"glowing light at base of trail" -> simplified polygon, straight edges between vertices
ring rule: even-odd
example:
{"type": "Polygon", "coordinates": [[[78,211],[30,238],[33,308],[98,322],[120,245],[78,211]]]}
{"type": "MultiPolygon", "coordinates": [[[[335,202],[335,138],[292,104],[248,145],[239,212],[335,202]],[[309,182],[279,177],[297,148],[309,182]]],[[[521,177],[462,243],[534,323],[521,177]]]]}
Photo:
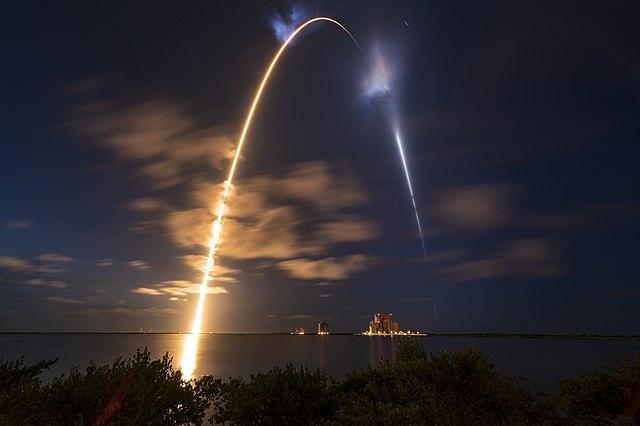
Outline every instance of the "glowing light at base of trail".
{"type": "Polygon", "coordinates": [[[409,172],[407,164],[405,157],[404,152],[402,141],[398,129],[395,132],[395,137],[399,151],[408,187],[414,211],[416,221],[422,246],[423,252],[426,256],[426,249],[420,220],[413,191],[409,172]]]}
{"type": "Polygon", "coordinates": [[[222,198],[218,206],[215,219],[212,224],[208,255],[205,266],[202,281],[199,287],[199,299],[191,331],[185,337],[181,367],[182,375],[185,380],[191,380],[196,364],[196,357],[198,350],[198,337],[201,332],[201,328],[206,296],[211,273],[214,267],[214,258],[221,233],[226,201],[229,195],[239,158],[255,112],[260,100],[263,91],[275,66],[288,45],[304,28],[316,22],[324,21],[334,24],[347,33],[361,51],[360,45],[347,28],[337,21],[328,17],[317,17],[308,20],[296,28],[283,43],[272,59],[262,79],[246,117],[227,179],[224,184],[222,198]]]}

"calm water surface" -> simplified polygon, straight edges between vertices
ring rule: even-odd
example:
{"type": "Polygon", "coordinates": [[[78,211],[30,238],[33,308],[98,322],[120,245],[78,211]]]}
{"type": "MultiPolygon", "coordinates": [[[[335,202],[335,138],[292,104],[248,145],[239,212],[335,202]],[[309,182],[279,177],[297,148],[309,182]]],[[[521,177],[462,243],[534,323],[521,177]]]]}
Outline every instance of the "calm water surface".
{"type": "MultiPolygon", "coordinates": [[[[351,370],[377,364],[381,358],[393,358],[399,338],[355,336],[229,335],[201,335],[195,375],[210,374],[221,377],[244,375],[289,363],[317,366],[339,378],[351,370]]],[[[537,382],[544,391],[552,391],[561,377],[583,374],[594,368],[606,366],[625,355],[634,356],[640,349],[640,340],[500,338],[476,337],[428,337],[415,338],[428,352],[437,353],[474,347],[482,351],[492,360],[500,372],[513,376],[522,376],[537,382]]],[[[62,373],[72,366],[85,366],[91,358],[99,364],[110,363],[118,356],[134,354],[137,348],[147,347],[158,358],[168,351],[179,366],[184,336],[175,334],[0,334],[0,357],[17,358],[24,353],[30,361],[57,357],[59,361],[46,377],[62,373]]]]}

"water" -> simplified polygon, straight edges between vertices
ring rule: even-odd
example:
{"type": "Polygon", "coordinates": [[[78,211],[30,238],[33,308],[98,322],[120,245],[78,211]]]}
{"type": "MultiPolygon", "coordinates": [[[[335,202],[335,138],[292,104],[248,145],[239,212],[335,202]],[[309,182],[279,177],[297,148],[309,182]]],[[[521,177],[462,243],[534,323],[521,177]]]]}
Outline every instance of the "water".
{"type": "MultiPolygon", "coordinates": [[[[399,338],[355,336],[317,336],[220,334],[216,335],[201,335],[195,375],[210,374],[223,378],[248,374],[288,363],[316,366],[326,370],[335,377],[342,377],[346,372],[378,363],[381,358],[393,358],[399,338]]],[[[583,374],[595,368],[610,365],[617,359],[625,355],[634,356],[640,349],[640,340],[508,338],[430,336],[414,338],[430,353],[439,353],[444,350],[459,350],[473,347],[482,351],[492,360],[500,372],[512,376],[521,376],[537,382],[542,390],[549,392],[554,390],[560,378],[583,374]]],[[[85,366],[91,358],[99,364],[110,363],[117,357],[131,355],[139,348],[147,346],[156,358],[167,352],[176,360],[173,365],[179,365],[184,336],[176,334],[0,334],[0,356],[12,359],[25,354],[30,361],[57,357],[60,361],[46,374],[45,379],[64,372],[72,366],[85,366]]]]}

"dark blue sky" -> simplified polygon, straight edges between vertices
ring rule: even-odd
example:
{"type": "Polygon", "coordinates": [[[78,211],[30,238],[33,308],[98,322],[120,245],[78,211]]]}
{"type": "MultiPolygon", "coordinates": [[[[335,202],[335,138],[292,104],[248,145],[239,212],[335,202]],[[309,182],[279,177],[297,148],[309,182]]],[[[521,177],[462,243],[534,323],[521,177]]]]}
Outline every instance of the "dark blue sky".
{"type": "MultiPolygon", "coordinates": [[[[296,5],[306,14],[334,16],[350,28],[369,55],[380,45],[394,75],[391,99],[367,99],[363,94],[370,64],[337,28],[322,23],[306,33],[287,51],[264,96],[241,160],[218,259],[221,265],[208,300],[204,329],[219,331],[285,331],[327,319],[336,331],[361,331],[374,311],[392,311],[402,328],[441,332],[535,332],[638,333],[640,300],[638,257],[640,94],[640,12],[631,2],[421,2],[315,2],[296,5]],[[423,258],[388,115],[390,101],[397,108],[429,255],[423,258]]],[[[0,129],[0,329],[4,331],[134,331],[142,327],[174,332],[189,329],[211,215],[249,102],[264,68],[279,45],[269,21],[291,10],[291,3],[191,2],[187,5],[159,2],[101,2],[56,4],[29,2],[4,7],[2,27],[4,61],[0,71],[2,125],[0,129]]]]}

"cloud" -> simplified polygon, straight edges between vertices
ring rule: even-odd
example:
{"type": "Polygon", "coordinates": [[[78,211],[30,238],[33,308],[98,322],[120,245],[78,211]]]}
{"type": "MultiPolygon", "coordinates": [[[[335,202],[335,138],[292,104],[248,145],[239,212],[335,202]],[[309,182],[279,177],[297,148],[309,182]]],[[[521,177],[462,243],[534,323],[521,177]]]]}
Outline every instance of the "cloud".
{"type": "Polygon", "coordinates": [[[33,222],[27,219],[14,219],[12,220],[7,220],[1,223],[1,227],[8,230],[13,231],[23,230],[30,228],[33,224],[33,222]]]}
{"type": "Polygon", "coordinates": [[[161,295],[165,293],[153,288],[138,287],[140,288],[133,289],[132,292],[139,294],[156,296],[154,295],[161,295]]]}
{"type": "Polygon", "coordinates": [[[114,265],[114,259],[112,258],[106,258],[99,260],[96,264],[96,266],[101,267],[109,267],[114,265]]]}
{"type": "Polygon", "coordinates": [[[180,247],[193,248],[203,248],[207,246],[210,236],[210,229],[213,217],[206,208],[193,208],[189,209],[181,210],[170,212],[165,218],[163,224],[174,243],[180,247]]]}
{"type": "MultiPolygon", "coordinates": [[[[111,102],[97,102],[84,105],[73,113],[68,123],[77,134],[115,152],[132,173],[143,177],[149,192],[130,201],[126,207],[142,214],[153,215],[132,224],[129,228],[134,233],[164,232],[178,248],[191,250],[190,256],[201,255],[208,246],[211,225],[222,190],[220,171],[234,153],[234,146],[226,135],[228,129],[224,127],[203,127],[184,104],[162,99],[121,106],[111,102]],[[177,199],[165,191],[179,185],[182,196],[177,199]]],[[[280,173],[261,175],[236,182],[228,202],[227,215],[218,249],[221,256],[232,259],[263,259],[281,260],[326,255],[338,244],[370,241],[379,235],[377,226],[352,214],[350,210],[369,201],[368,193],[345,164],[331,164],[321,160],[294,165],[280,173]]],[[[127,264],[138,270],[149,269],[145,262],[134,260],[127,264]]],[[[215,278],[227,282],[234,280],[232,274],[219,274],[215,278]]]]}
{"type": "MultiPolygon", "coordinates": [[[[200,288],[199,289],[200,284],[185,280],[169,280],[157,284],[152,287],[141,287],[131,290],[132,292],[145,295],[154,296],[168,295],[174,297],[183,297],[192,294],[199,294],[200,288]]],[[[228,292],[223,286],[208,286],[207,290],[207,294],[227,294],[228,292]]]]}
{"type": "Polygon", "coordinates": [[[66,263],[73,262],[74,258],[68,256],[52,253],[47,253],[39,255],[34,259],[44,262],[61,263],[66,263]]]}
{"type": "Polygon", "coordinates": [[[72,258],[67,256],[49,253],[48,254],[38,255],[33,261],[31,260],[13,256],[0,256],[0,269],[6,269],[14,272],[46,274],[53,273],[59,273],[65,271],[65,268],[61,267],[59,263],[68,263],[74,260],[72,258]]]}
{"type": "Polygon", "coordinates": [[[353,274],[366,269],[370,262],[369,258],[361,254],[356,254],[340,258],[330,257],[319,259],[297,258],[279,262],[276,266],[286,272],[292,277],[305,280],[321,279],[328,280],[343,280],[348,278],[353,274]]]}
{"type": "Polygon", "coordinates": [[[332,244],[338,243],[359,242],[371,241],[377,238],[380,234],[380,229],[378,225],[372,222],[353,216],[337,218],[330,222],[320,224],[316,234],[321,241],[325,241],[332,244]]]}
{"type": "Polygon", "coordinates": [[[107,315],[112,315],[121,316],[125,315],[130,316],[152,316],[175,315],[179,313],[179,311],[172,308],[158,307],[151,307],[134,309],[122,307],[117,307],[115,308],[91,308],[69,312],[69,314],[74,315],[97,317],[101,317],[107,315]]]}
{"type": "Polygon", "coordinates": [[[439,215],[449,225],[455,228],[471,231],[481,231],[503,225],[509,221],[511,212],[511,195],[509,190],[502,186],[494,185],[477,185],[448,189],[441,197],[436,208],[439,215]]]}
{"type": "Polygon", "coordinates": [[[558,252],[548,241],[541,239],[520,239],[505,244],[502,248],[485,258],[464,260],[442,268],[437,274],[448,281],[468,282],[507,278],[542,278],[560,274],[562,270],[558,263],[558,252]]]}
{"type": "Polygon", "coordinates": [[[282,259],[292,257],[304,253],[317,253],[320,249],[310,242],[304,243],[300,234],[296,229],[302,222],[296,212],[295,208],[288,206],[273,208],[262,213],[252,221],[244,221],[228,220],[223,229],[220,250],[224,256],[240,259],[250,259],[261,258],[282,259]]]}
{"type": "Polygon", "coordinates": [[[4,269],[8,269],[14,271],[21,271],[26,270],[32,268],[32,264],[28,261],[24,259],[16,257],[8,256],[0,256],[0,268],[4,269]]]}
{"type": "Polygon", "coordinates": [[[262,176],[251,179],[247,182],[243,182],[243,190],[247,189],[260,193],[286,199],[300,200],[322,210],[333,210],[361,205],[369,201],[369,196],[357,178],[350,172],[348,168],[340,165],[331,167],[326,161],[314,161],[299,164],[292,167],[281,176],[262,176]]]}
{"type": "Polygon", "coordinates": [[[54,288],[64,288],[68,287],[66,283],[62,281],[58,280],[44,280],[40,278],[35,278],[23,282],[26,284],[40,286],[44,286],[54,288]]]}
{"type": "Polygon", "coordinates": [[[163,199],[156,197],[145,197],[141,198],[137,198],[132,200],[128,203],[128,207],[132,210],[140,212],[162,211],[168,208],[167,203],[163,199]]]}
{"type": "Polygon", "coordinates": [[[140,271],[144,271],[150,269],[150,266],[145,262],[142,260],[138,259],[136,260],[132,260],[128,262],[127,263],[128,266],[132,268],[136,269],[140,271]]]}
{"type": "Polygon", "coordinates": [[[44,300],[45,300],[56,303],[63,304],[83,304],[84,302],[74,298],[52,296],[50,297],[45,297],[44,300]]]}
{"type": "Polygon", "coordinates": [[[316,319],[316,317],[312,315],[306,314],[302,314],[282,315],[270,314],[266,317],[271,320],[312,320],[316,319]]]}
{"type": "MultiPolygon", "coordinates": [[[[240,274],[240,270],[227,267],[220,264],[219,258],[215,265],[215,267],[210,276],[210,280],[229,282],[237,282],[235,275],[240,274]]],[[[184,255],[177,258],[182,260],[184,264],[201,273],[204,272],[206,257],[202,255],[184,255]]]]}
{"type": "Polygon", "coordinates": [[[339,285],[335,282],[332,282],[323,281],[319,282],[313,283],[314,286],[321,287],[331,287],[339,285]]]}
{"type": "MultiPolygon", "coordinates": [[[[333,167],[321,161],[295,165],[282,173],[258,176],[241,181],[233,187],[227,205],[227,212],[218,249],[221,256],[234,259],[267,259],[282,260],[310,256],[318,256],[329,251],[337,244],[375,240],[380,233],[377,225],[352,214],[341,214],[342,210],[367,202],[369,198],[361,184],[342,167],[338,166],[333,167]]],[[[215,208],[222,190],[221,185],[211,185],[201,182],[193,187],[192,201],[199,206],[167,213],[164,220],[164,225],[173,242],[180,247],[205,250],[209,241],[211,224],[214,219],[215,208]]],[[[204,258],[196,257],[199,266],[204,264],[204,258]]]]}
{"type": "Polygon", "coordinates": [[[195,170],[219,169],[225,161],[233,157],[233,143],[224,135],[225,129],[218,127],[203,127],[192,117],[186,105],[165,100],[156,100],[121,107],[109,102],[98,102],[87,104],[77,109],[70,120],[70,126],[81,136],[116,151],[120,157],[134,166],[134,171],[143,177],[151,189],[166,189],[177,185],[191,178],[195,170]]]}
{"type": "Polygon", "coordinates": [[[635,221],[640,213],[640,204],[636,203],[601,203],[592,205],[582,206],[578,209],[561,212],[546,213],[531,216],[527,223],[533,227],[548,230],[559,230],[563,231],[572,230],[580,230],[594,226],[610,226],[635,221]]]}

